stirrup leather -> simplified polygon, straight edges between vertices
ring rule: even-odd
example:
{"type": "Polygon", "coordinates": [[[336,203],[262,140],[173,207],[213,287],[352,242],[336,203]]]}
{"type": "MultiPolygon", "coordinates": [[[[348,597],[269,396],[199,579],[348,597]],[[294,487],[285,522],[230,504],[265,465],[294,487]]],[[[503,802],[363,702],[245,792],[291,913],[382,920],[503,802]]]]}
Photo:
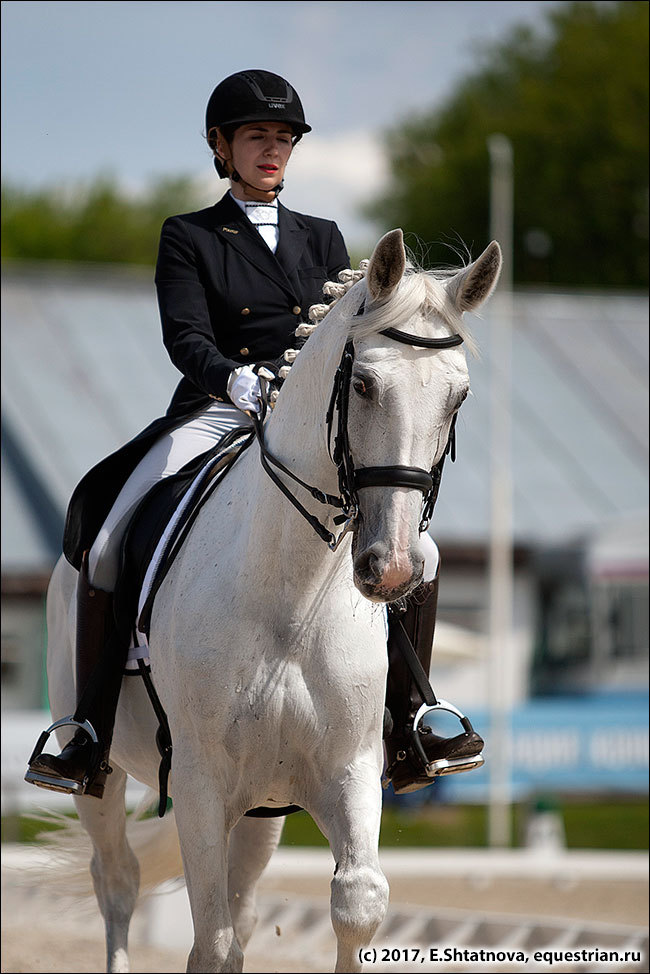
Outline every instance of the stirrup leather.
{"type": "Polygon", "coordinates": [[[91,781],[92,774],[100,759],[101,746],[96,732],[89,720],[78,721],[71,715],[55,721],[47,730],[42,732],[31,755],[28,763],[29,767],[24,777],[25,781],[48,790],[68,794],[85,795],[91,781]],[[41,754],[52,732],[63,726],[73,726],[87,734],[91,742],[90,760],[85,775],[81,781],[71,778],[60,777],[40,771],[34,770],[30,767],[41,754]]]}
{"type": "MultiPolygon", "coordinates": [[[[447,701],[441,699],[432,705],[425,703],[421,705],[414,718],[411,730],[411,741],[414,751],[421,763],[423,774],[430,778],[469,771],[480,767],[485,763],[482,751],[476,754],[453,758],[440,758],[429,761],[423,746],[421,724],[422,720],[431,713],[442,711],[451,713],[459,719],[465,733],[470,735],[475,733],[470,720],[455,706],[447,701]]],[[[393,773],[398,762],[406,758],[406,752],[398,752],[397,759],[386,769],[382,781],[383,789],[387,788],[391,781],[393,773]]]]}

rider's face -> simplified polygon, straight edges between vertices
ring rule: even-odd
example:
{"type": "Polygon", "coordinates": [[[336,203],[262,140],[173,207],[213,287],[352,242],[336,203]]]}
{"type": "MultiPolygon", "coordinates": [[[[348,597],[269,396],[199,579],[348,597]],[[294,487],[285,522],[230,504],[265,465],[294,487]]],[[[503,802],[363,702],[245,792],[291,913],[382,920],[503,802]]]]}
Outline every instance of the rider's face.
{"type": "Polygon", "coordinates": [[[244,188],[238,183],[233,183],[233,193],[241,198],[250,197],[251,193],[250,187],[255,187],[263,193],[271,192],[283,179],[286,166],[292,151],[292,128],[285,123],[267,122],[256,122],[237,127],[230,145],[220,137],[218,144],[220,155],[229,160],[242,178],[249,186],[244,188]]]}

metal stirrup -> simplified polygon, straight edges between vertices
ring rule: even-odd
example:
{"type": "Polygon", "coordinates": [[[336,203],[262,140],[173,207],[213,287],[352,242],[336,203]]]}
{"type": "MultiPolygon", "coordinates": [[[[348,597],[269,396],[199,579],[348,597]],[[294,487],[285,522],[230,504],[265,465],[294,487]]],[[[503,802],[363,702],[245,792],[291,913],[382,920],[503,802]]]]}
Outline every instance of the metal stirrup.
{"type": "Polygon", "coordinates": [[[27,772],[24,777],[25,781],[53,791],[62,792],[68,794],[84,794],[89,780],[89,774],[86,774],[81,782],[74,779],[60,778],[37,771],[31,770],[31,765],[41,754],[51,734],[60,727],[67,726],[73,726],[87,734],[90,740],[93,751],[93,760],[89,762],[89,767],[93,766],[99,754],[100,745],[97,733],[88,719],[78,720],[71,715],[55,721],[47,730],[42,732],[29,759],[27,772]]]}
{"type": "Polygon", "coordinates": [[[468,734],[475,733],[470,720],[457,708],[446,700],[438,700],[438,702],[432,705],[425,703],[421,705],[415,716],[411,732],[412,736],[414,749],[422,761],[426,775],[432,778],[436,776],[461,772],[482,766],[484,762],[482,752],[475,755],[452,758],[441,758],[429,761],[423,747],[419,730],[420,724],[424,717],[434,712],[441,711],[450,712],[459,719],[464,731],[468,734]]]}

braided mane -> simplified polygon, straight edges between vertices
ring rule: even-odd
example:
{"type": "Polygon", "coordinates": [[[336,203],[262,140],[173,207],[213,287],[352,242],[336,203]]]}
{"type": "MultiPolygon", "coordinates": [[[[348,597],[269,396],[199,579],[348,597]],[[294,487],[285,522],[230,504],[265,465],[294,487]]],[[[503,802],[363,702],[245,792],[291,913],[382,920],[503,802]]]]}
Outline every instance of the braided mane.
{"type": "MultiPolygon", "coordinates": [[[[339,282],[329,281],[323,285],[323,294],[333,300],[326,303],[314,304],[308,309],[308,314],[311,324],[305,323],[300,324],[295,331],[296,336],[305,340],[314,332],[318,325],[328,313],[338,302],[356,283],[364,278],[370,260],[365,259],[360,262],[358,271],[350,268],[345,269],[339,272],[339,282]]],[[[299,352],[299,349],[290,349],[284,352],[284,360],[289,364],[281,368],[279,372],[281,379],[286,377],[299,352]]]]}

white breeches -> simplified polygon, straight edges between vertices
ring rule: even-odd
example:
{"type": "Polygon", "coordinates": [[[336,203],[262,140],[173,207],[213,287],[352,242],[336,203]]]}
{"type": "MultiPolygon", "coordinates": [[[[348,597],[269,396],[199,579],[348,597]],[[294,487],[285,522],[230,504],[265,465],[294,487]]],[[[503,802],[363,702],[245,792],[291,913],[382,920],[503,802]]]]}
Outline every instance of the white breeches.
{"type": "MultiPolygon", "coordinates": [[[[186,463],[215,446],[219,439],[236,427],[251,424],[247,416],[234,406],[215,402],[198,415],[160,437],[134,469],[122,488],[89,553],[89,576],[93,585],[105,591],[114,591],[119,569],[120,548],[123,534],[134,509],[148,490],[162,479],[178,472],[186,463]]],[[[429,534],[425,533],[419,539],[425,556],[424,582],[436,578],[439,562],[439,550],[429,534]]]]}
{"type": "Polygon", "coordinates": [[[440,557],[438,548],[435,542],[426,531],[420,538],[420,542],[424,555],[425,560],[424,567],[423,581],[427,582],[434,579],[438,573],[440,557]]]}
{"type": "Polygon", "coordinates": [[[251,425],[247,416],[233,405],[215,402],[202,412],[174,429],[162,435],[134,469],[122,488],[89,553],[89,576],[92,583],[102,590],[113,591],[117,580],[121,540],[134,509],[148,490],[162,479],[178,472],[186,463],[215,446],[222,436],[239,426],[251,425]]]}

